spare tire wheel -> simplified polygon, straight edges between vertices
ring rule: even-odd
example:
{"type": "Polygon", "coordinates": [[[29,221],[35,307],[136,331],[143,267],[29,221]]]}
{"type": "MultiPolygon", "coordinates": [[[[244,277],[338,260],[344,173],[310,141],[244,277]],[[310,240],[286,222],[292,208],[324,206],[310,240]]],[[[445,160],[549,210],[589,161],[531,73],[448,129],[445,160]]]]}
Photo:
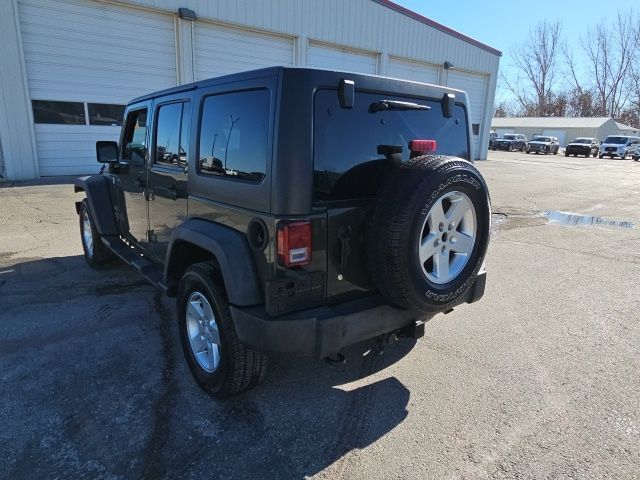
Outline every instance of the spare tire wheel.
{"type": "Polygon", "coordinates": [[[427,155],[415,158],[397,167],[381,186],[368,227],[367,258],[370,274],[377,289],[391,303],[402,308],[424,312],[444,311],[468,291],[482,266],[490,235],[490,202],[487,186],[479,171],[468,161],[454,157],[427,155]]]}

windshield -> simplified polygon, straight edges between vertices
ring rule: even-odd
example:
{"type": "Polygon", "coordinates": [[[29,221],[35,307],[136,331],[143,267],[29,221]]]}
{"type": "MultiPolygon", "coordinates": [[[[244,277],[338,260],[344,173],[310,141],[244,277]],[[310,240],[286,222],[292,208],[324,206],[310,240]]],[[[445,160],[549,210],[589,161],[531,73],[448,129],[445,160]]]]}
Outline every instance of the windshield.
{"type": "Polygon", "coordinates": [[[605,139],[604,143],[611,144],[626,144],[628,140],[628,137],[620,136],[610,136],[605,139]]]}
{"type": "Polygon", "coordinates": [[[589,138],[577,138],[571,143],[589,144],[593,141],[589,138]]]}
{"type": "Polygon", "coordinates": [[[534,137],[533,141],[544,142],[551,142],[551,141],[550,137],[537,136],[535,137],[534,137]]]}
{"type": "Polygon", "coordinates": [[[507,134],[500,137],[503,139],[509,140],[513,140],[517,137],[516,136],[511,134],[507,134]]]}

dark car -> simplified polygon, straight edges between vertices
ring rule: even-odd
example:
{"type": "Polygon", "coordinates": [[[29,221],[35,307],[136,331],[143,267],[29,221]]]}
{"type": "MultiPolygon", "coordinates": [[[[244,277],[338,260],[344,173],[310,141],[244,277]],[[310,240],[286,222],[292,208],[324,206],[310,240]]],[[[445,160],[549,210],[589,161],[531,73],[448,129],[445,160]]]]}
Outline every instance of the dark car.
{"type": "Polygon", "coordinates": [[[551,153],[555,155],[558,153],[559,147],[558,137],[548,136],[540,136],[536,136],[528,143],[526,151],[527,154],[534,153],[538,154],[539,153],[549,154],[551,153]]]}
{"type": "Polygon", "coordinates": [[[565,147],[565,156],[567,157],[571,155],[577,156],[580,155],[584,155],[586,157],[592,156],[595,157],[599,154],[599,143],[596,138],[588,137],[579,137],[574,140],[565,147]]]}
{"type": "Polygon", "coordinates": [[[489,138],[489,148],[491,149],[493,142],[498,138],[498,134],[494,131],[490,131],[489,138]]]}
{"type": "Polygon", "coordinates": [[[205,80],[137,98],[127,106],[120,142],[97,142],[97,157],[105,165],[101,174],[77,179],[74,190],[85,192],[86,198],[76,203],[85,258],[91,267],[104,268],[118,256],[176,301],[180,338],[187,363],[195,379],[210,394],[223,398],[253,387],[265,375],[268,352],[341,359],[345,346],[375,338],[381,344],[397,337],[422,337],[426,319],[482,298],[485,283],[484,258],[489,239],[490,209],[487,185],[472,162],[468,99],[465,93],[447,88],[366,75],[309,69],[277,67],[205,80]]]}
{"type": "Polygon", "coordinates": [[[516,150],[524,152],[527,148],[528,143],[525,135],[519,134],[505,134],[498,138],[493,141],[491,149],[494,150],[502,150],[511,151],[516,150]]]}

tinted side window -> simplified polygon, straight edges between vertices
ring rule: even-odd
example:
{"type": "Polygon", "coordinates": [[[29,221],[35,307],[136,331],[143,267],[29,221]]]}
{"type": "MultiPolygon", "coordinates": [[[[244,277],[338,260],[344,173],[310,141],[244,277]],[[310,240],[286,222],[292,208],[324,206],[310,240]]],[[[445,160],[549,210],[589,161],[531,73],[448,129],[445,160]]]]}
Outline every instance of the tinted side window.
{"type": "Polygon", "coordinates": [[[379,145],[402,147],[402,161],[410,158],[409,142],[414,139],[436,139],[438,154],[451,155],[469,159],[468,122],[465,108],[457,104],[452,118],[444,118],[439,101],[398,97],[390,95],[356,92],[354,108],[350,109],[340,109],[337,91],[333,90],[320,90],[315,94],[314,107],[314,191],[316,200],[327,201],[371,197],[375,195],[389,165],[384,155],[378,155],[377,150],[379,145]],[[430,110],[386,111],[369,112],[369,106],[383,99],[407,101],[429,106],[430,110]]]}
{"type": "Polygon", "coordinates": [[[159,107],[157,115],[156,132],[156,148],[154,162],[167,165],[177,165],[180,151],[180,140],[182,113],[183,103],[175,103],[166,105],[159,107]]]}
{"type": "Polygon", "coordinates": [[[122,158],[136,165],[142,165],[144,164],[147,147],[146,133],[147,127],[147,109],[142,109],[129,112],[124,133],[123,149],[122,158]]]}
{"type": "Polygon", "coordinates": [[[205,99],[202,107],[199,144],[198,170],[201,174],[221,176],[228,178],[259,182],[264,178],[266,171],[270,102],[270,92],[266,89],[228,93],[210,96],[205,99]]]}

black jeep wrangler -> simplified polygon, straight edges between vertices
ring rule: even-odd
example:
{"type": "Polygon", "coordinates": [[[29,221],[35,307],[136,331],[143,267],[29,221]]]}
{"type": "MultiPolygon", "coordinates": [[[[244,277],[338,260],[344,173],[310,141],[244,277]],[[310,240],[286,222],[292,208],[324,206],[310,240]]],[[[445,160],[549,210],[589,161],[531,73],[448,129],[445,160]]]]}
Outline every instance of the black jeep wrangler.
{"type": "Polygon", "coordinates": [[[188,84],[135,99],[127,107],[120,142],[97,142],[97,158],[104,164],[101,174],[76,179],[75,192],[85,192],[86,198],[76,203],[85,257],[90,266],[101,269],[118,256],[177,301],[179,330],[186,359],[195,378],[208,393],[223,398],[253,387],[265,375],[268,351],[336,358],[347,345],[382,336],[422,336],[426,320],[457,305],[481,299],[485,284],[484,259],[490,231],[490,204],[486,183],[472,163],[467,94],[448,88],[365,75],[279,66],[188,84]]]}

